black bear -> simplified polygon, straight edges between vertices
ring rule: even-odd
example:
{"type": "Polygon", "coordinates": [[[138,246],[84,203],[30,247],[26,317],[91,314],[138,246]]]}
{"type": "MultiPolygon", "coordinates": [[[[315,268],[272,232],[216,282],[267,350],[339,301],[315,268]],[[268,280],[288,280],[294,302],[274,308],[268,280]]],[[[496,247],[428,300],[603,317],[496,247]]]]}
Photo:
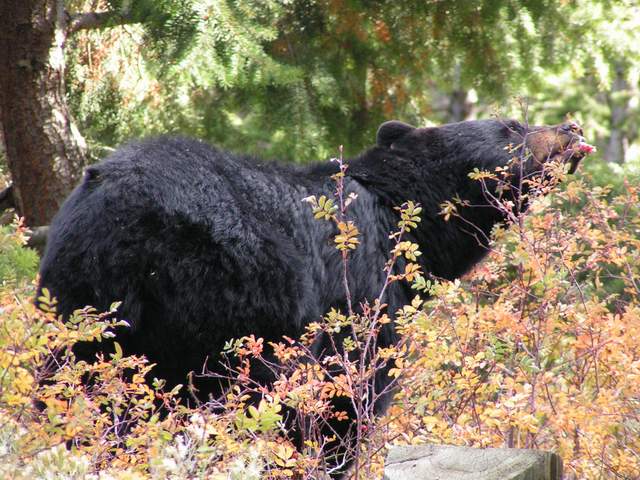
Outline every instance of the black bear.
{"type": "MultiPolygon", "coordinates": [[[[207,357],[211,371],[218,369],[218,356],[226,340],[252,334],[269,342],[302,334],[307,323],[318,320],[332,307],[344,308],[345,296],[341,281],[341,260],[331,243],[332,225],[315,220],[302,199],[311,195],[332,195],[337,164],[330,162],[299,168],[228,153],[197,141],[180,138],[159,138],[126,145],[102,162],[88,168],[82,182],[67,199],[52,224],[40,274],[41,282],[59,301],[58,308],[62,316],[88,304],[106,310],[113,301],[122,301],[118,314],[132,326],[117,337],[125,352],[144,354],[156,365],[153,374],[173,385],[184,382],[188,371],[200,372],[207,357]]],[[[492,227],[504,219],[502,212],[490,206],[480,183],[467,176],[473,169],[488,170],[510,165],[514,149],[525,144],[531,153],[521,164],[511,167],[514,193],[525,176],[540,174],[547,161],[570,162],[572,172],[583,154],[576,146],[582,142],[581,130],[573,123],[551,127],[527,127],[514,120],[485,120],[456,123],[433,128],[418,128],[396,121],[384,123],[378,130],[376,145],[348,163],[344,192],[358,194],[348,213],[361,231],[359,248],[351,255],[349,272],[354,304],[378,295],[390,246],[388,236],[398,221],[394,208],[411,199],[423,207],[421,224],[407,239],[418,243],[426,254],[419,258],[423,271],[444,279],[459,278],[484,256],[492,227]],[[440,216],[441,204],[456,196],[472,205],[447,222],[440,216]],[[483,235],[469,234],[470,223],[483,235]]],[[[408,287],[394,282],[384,298],[391,313],[414,297],[408,287]]],[[[380,347],[397,341],[391,323],[380,333],[380,347]]],[[[203,397],[220,394],[216,382],[198,384],[203,397]]],[[[255,380],[269,382],[269,375],[257,371],[255,380]]]]}

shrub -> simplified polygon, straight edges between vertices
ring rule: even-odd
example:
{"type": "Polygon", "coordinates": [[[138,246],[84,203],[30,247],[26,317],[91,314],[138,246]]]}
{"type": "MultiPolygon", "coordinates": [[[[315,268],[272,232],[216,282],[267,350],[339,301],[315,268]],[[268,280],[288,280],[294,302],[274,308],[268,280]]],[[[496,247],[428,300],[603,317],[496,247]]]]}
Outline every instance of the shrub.
{"type": "Polygon", "coordinates": [[[405,368],[403,389],[387,420],[398,442],[436,442],[482,446],[532,448],[557,451],[564,460],[567,478],[640,478],[640,348],[637,341],[640,330],[639,285],[640,259],[638,188],[627,183],[620,195],[611,196],[608,188],[596,187],[587,179],[569,182],[562,192],[535,206],[533,215],[524,223],[516,221],[511,229],[498,229],[490,258],[460,283],[421,283],[419,290],[427,291],[432,297],[404,328],[412,358],[405,368]],[[579,211],[566,215],[579,204],[579,211]]]}
{"type": "MultiPolygon", "coordinates": [[[[110,314],[83,308],[65,323],[51,312],[56,302],[45,298],[49,311],[36,310],[30,301],[34,288],[23,281],[33,273],[32,256],[23,246],[25,229],[18,223],[0,241],[0,262],[12,271],[0,294],[0,476],[87,478],[212,478],[216,479],[323,478],[324,459],[337,449],[335,439],[322,433],[326,419],[344,415],[331,401],[341,399],[357,411],[358,447],[349,451],[354,476],[373,479],[381,475],[385,448],[388,444],[433,442],[485,446],[522,447],[555,450],[563,457],[568,478],[640,478],[640,283],[638,188],[626,183],[614,193],[586,178],[566,182],[561,192],[533,204],[526,221],[520,207],[494,199],[509,215],[511,225],[495,229],[490,257],[461,281],[445,282],[422,275],[414,260],[422,253],[402,239],[401,232],[419,219],[419,206],[408,203],[401,209],[399,231],[391,236],[392,260],[386,265],[387,281],[411,281],[417,297],[394,317],[404,340],[393,348],[379,349],[372,340],[379,325],[392,321],[379,298],[359,310],[329,312],[323,321],[310,325],[305,337],[267,344],[252,336],[228,342],[229,388],[225,397],[190,410],[179,404],[158,379],[152,388],[144,378],[150,367],[143,358],[123,357],[118,349],[90,364],[76,360],[70,347],[78,341],[109,338],[120,323],[110,314]],[[399,394],[385,418],[374,419],[370,386],[378,370],[388,368],[399,394]],[[347,352],[319,362],[314,359],[313,340],[319,334],[332,334],[347,352]],[[253,385],[246,371],[260,364],[280,373],[273,386],[253,385]],[[303,442],[300,450],[284,435],[286,415],[295,415],[303,442]],[[264,349],[273,349],[279,364],[268,363],[263,356],[264,349]],[[397,271],[396,259],[403,258],[403,271],[397,271]],[[353,335],[340,335],[353,326],[353,335]]],[[[348,221],[348,200],[340,196],[340,174],[336,199],[309,199],[316,216],[336,223],[335,245],[347,269],[349,252],[358,247],[358,227],[348,221]]],[[[498,173],[474,172],[478,181],[501,181],[498,173]]],[[[457,215],[456,203],[443,204],[443,215],[457,215]]],[[[550,189],[549,178],[531,186],[532,190],[550,189]]]]}
{"type": "Polygon", "coordinates": [[[38,267],[38,257],[35,251],[25,246],[28,231],[22,222],[17,218],[11,225],[5,226],[0,226],[0,282],[1,280],[0,288],[12,288],[24,283],[34,278],[38,267]]]}

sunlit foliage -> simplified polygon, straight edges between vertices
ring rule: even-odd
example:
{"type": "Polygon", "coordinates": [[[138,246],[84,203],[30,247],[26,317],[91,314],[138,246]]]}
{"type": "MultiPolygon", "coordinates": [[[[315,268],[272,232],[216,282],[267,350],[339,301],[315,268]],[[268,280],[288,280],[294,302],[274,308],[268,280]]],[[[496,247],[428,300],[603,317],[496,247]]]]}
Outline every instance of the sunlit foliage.
{"type": "MultiPolygon", "coordinates": [[[[325,458],[335,447],[335,438],[319,435],[325,418],[348,420],[345,412],[332,408],[332,399],[343,398],[355,405],[360,448],[351,452],[360,479],[380,477],[386,445],[431,442],[482,446],[532,448],[556,451],[564,460],[566,478],[637,478],[640,474],[640,346],[640,290],[639,189],[625,181],[614,192],[585,178],[565,182],[562,191],[535,202],[527,220],[512,203],[499,206],[511,210],[512,225],[496,229],[490,257],[461,281],[441,282],[424,276],[419,268],[409,268],[419,255],[430,255],[402,238],[402,232],[419,221],[420,206],[407,203],[399,213],[399,231],[391,237],[387,281],[412,281],[417,297],[396,314],[395,321],[404,338],[398,345],[379,350],[371,342],[380,326],[392,321],[381,302],[374,300],[359,313],[330,311],[322,322],[311,324],[305,337],[267,344],[251,335],[228,343],[230,388],[225,397],[191,410],[177,404],[173,392],[163,392],[161,380],[153,388],[142,380],[149,367],[143,359],[122,356],[118,347],[92,364],[77,361],[69,348],[75,341],[111,337],[118,324],[110,315],[82,309],[66,324],[50,313],[36,310],[28,299],[34,290],[23,281],[3,290],[0,309],[0,468],[20,479],[64,474],[71,478],[322,478],[325,458]],[[391,410],[382,419],[374,419],[368,382],[386,364],[399,390],[391,410]],[[252,384],[249,373],[266,349],[273,350],[279,364],[267,363],[280,375],[272,387],[252,384]],[[321,332],[334,334],[349,356],[337,355],[315,363],[309,346],[321,332]],[[285,415],[297,414],[306,440],[301,451],[285,437],[285,415]],[[393,266],[400,256],[405,259],[403,271],[393,266]],[[352,328],[354,335],[339,336],[352,328]]],[[[309,198],[311,216],[337,224],[335,247],[348,269],[349,252],[358,247],[358,228],[348,220],[348,204],[358,199],[342,198],[338,186],[336,198],[309,198]]],[[[23,242],[24,231],[19,225],[2,241],[23,242]]],[[[553,187],[547,178],[530,186],[539,192],[553,187]]],[[[476,171],[474,177],[484,182],[498,174],[476,171]]],[[[456,216],[457,208],[444,208],[443,215],[456,216]]]]}
{"type": "MultiPolygon", "coordinates": [[[[376,129],[383,120],[398,118],[423,126],[459,118],[450,112],[452,102],[468,103],[469,115],[491,115],[496,109],[508,115],[519,114],[504,108],[510,96],[517,95],[532,98],[531,122],[552,123],[571,111],[590,128],[597,128],[604,143],[612,127],[619,128],[611,118],[613,103],[606,101],[607,95],[626,96],[637,111],[638,41],[638,7],[633,1],[611,2],[606,0],[538,1],[357,2],[348,0],[194,0],[192,23],[198,32],[183,56],[164,55],[161,62],[153,62],[144,39],[148,27],[129,26],[78,35],[68,49],[73,58],[70,82],[72,102],[91,143],[111,147],[132,136],[171,132],[186,133],[234,149],[303,162],[312,158],[327,158],[336,144],[348,145],[347,156],[371,144],[376,129]],[[619,92],[614,85],[616,68],[620,68],[628,87],[619,92]]],[[[633,142],[632,124],[627,129],[628,141],[633,142]]]]}
{"type": "Polygon", "coordinates": [[[478,267],[464,282],[424,285],[434,297],[405,329],[411,341],[412,362],[407,365],[406,383],[398,402],[389,416],[398,440],[413,442],[430,441],[481,446],[498,446],[554,450],[562,456],[568,478],[637,478],[640,474],[640,383],[640,350],[636,340],[640,330],[639,294],[640,252],[637,187],[626,182],[622,193],[611,197],[607,188],[595,187],[587,179],[570,182],[562,193],[555,196],[525,224],[496,232],[497,241],[489,260],[478,267]]]}

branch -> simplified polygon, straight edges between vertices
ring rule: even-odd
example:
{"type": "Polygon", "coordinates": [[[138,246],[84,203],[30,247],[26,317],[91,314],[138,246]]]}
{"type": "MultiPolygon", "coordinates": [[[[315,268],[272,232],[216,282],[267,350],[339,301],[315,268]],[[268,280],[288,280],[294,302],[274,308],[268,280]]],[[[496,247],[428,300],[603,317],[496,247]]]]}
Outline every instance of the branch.
{"type": "Polygon", "coordinates": [[[0,213],[7,209],[15,207],[15,200],[13,194],[13,185],[9,185],[9,186],[0,192],[0,213]]]}
{"type": "Polygon", "coordinates": [[[109,27],[126,24],[137,23],[139,19],[134,19],[129,10],[121,12],[111,10],[100,12],[89,12],[74,14],[68,14],[68,33],[71,34],[80,30],[97,29],[105,27],[109,27]]]}

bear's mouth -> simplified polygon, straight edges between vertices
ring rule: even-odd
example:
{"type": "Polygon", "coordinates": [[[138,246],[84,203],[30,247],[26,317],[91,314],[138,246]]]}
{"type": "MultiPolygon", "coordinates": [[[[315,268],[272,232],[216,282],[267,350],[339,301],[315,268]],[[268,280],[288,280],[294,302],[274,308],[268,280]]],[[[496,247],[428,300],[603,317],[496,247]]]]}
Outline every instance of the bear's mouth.
{"type": "Polygon", "coordinates": [[[569,164],[568,174],[571,174],[575,173],[581,161],[588,155],[596,151],[596,147],[585,142],[581,136],[579,139],[569,144],[566,148],[561,151],[557,152],[553,155],[553,159],[558,161],[563,164],[569,164]]]}
{"type": "Polygon", "coordinates": [[[581,161],[581,160],[587,155],[583,153],[576,150],[577,149],[569,148],[561,152],[560,152],[555,156],[561,164],[569,164],[568,174],[574,174],[576,171],[581,161]]]}
{"type": "Polygon", "coordinates": [[[554,127],[540,126],[531,127],[531,131],[527,134],[526,143],[532,154],[535,159],[542,164],[549,162],[553,162],[563,165],[569,165],[567,173],[572,174],[576,172],[581,161],[589,154],[595,152],[595,147],[587,143],[584,138],[582,128],[574,122],[569,122],[554,127]]]}

